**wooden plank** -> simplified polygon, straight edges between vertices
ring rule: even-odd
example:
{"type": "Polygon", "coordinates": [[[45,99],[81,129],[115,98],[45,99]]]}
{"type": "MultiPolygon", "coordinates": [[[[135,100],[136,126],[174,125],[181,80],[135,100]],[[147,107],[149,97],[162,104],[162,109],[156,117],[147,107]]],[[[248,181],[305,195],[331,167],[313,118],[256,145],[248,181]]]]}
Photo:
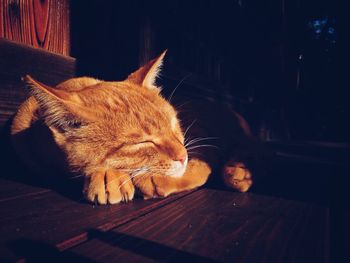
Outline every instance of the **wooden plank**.
{"type": "Polygon", "coordinates": [[[20,78],[28,73],[35,78],[49,85],[53,85],[72,77],[75,75],[75,59],[68,57],[58,55],[38,49],[15,43],[4,39],[0,39],[0,127],[5,123],[8,118],[12,115],[27,96],[27,92],[20,78]]]}
{"type": "Polygon", "coordinates": [[[24,240],[34,240],[42,242],[51,247],[60,250],[64,250],[87,240],[88,236],[86,230],[93,228],[102,231],[107,231],[117,226],[135,218],[141,216],[182,197],[190,193],[184,193],[164,199],[146,201],[137,199],[127,204],[122,204],[110,206],[96,206],[90,205],[84,201],[81,192],[81,188],[70,189],[67,185],[66,192],[45,191],[34,193],[30,195],[23,195],[16,198],[10,198],[0,203],[0,209],[1,213],[0,222],[0,260],[11,260],[18,259],[21,255],[17,250],[16,244],[24,240]]]}
{"type": "Polygon", "coordinates": [[[315,206],[304,203],[252,194],[242,194],[224,191],[202,189],[129,223],[106,232],[94,229],[90,229],[90,235],[93,239],[68,251],[77,256],[83,256],[89,260],[101,262],[109,262],[117,260],[121,262],[241,262],[328,262],[328,208],[315,206]]]}
{"type": "Polygon", "coordinates": [[[37,194],[44,193],[42,192],[47,192],[50,190],[41,187],[28,185],[23,183],[17,182],[11,180],[0,178],[0,184],[1,188],[0,195],[0,203],[3,202],[14,199],[19,199],[37,194]]]}
{"type": "Polygon", "coordinates": [[[49,51],[65,55],[69,55],[70,49],[70,35],[69,0],[57,0],[53,1],[47,0],[20,0],[16,1],[8,0],[3,0],[1,3],[0,21],[1,25],[0,36],[17,42],[45,49],[49,51]]]}

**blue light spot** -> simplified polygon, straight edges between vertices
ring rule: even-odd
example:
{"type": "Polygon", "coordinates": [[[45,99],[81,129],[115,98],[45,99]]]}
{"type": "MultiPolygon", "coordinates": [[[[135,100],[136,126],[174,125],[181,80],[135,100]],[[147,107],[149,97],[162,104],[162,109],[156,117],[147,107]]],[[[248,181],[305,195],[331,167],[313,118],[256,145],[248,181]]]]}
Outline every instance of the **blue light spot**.
{"type": "Polygon", "coordinates": [[[333,27],[329,27],[328,30],[329,35],[330,34],[334,34],[335,33],[335,29],[333,27]]]}

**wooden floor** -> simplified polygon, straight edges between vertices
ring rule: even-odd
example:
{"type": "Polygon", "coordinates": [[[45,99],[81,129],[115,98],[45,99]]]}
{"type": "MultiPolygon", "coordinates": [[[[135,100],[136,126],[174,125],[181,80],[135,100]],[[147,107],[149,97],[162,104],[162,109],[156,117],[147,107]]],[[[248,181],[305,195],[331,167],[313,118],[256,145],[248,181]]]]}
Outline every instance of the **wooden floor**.
{"type": "Polygon", "coordinates": [[[243,194],[214,189],[202,189],[180,194],[164,199],[146,201],[139,199],[127,204],[107,206],[95,206],[84,202],[78,197],[68,197],[51,190],[22,184],[7,180],[1,179],[0,184],[1,195],[0,200],[0,262],[25,259],[29,262],[52,262],[53,258],[59,262],[74,262],[153,262],[327,262],[329,255],[328,211],[326,207],[295,201],[249,193],[243,194]]]}

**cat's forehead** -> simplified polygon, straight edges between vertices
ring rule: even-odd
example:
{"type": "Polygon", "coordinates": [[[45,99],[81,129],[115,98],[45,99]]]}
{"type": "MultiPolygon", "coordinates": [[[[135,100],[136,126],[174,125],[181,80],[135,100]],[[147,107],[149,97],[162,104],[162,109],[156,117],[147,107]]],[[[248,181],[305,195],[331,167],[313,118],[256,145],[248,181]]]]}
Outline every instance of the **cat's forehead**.
{"type": "Polygon", "coordinates": [[[91,107],[98,111],[107,115],[113,115],[126,114],[125,118],[135,118],[141,121],[149,121],[150,125],[154,123],[170,122],[170,126],[174,126],[177,119],[175,117],[176,113],[173,107],[157,92],[153,90],[149,90],[143,87],[132,85],[122,82],[101,82],[93,86],[83,90],[81,95],[86,106],[91,107]]]}

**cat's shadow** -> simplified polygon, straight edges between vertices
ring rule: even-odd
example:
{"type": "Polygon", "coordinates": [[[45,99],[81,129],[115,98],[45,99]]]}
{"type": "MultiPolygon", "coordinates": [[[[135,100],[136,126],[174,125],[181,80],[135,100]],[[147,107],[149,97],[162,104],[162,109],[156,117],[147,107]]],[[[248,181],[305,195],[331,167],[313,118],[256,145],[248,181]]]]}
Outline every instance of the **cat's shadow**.
{"type": "MultiPolygon", "coordinates": [[[[0,135],[0,166],[1,168],[0,179],[4,179],[7,181],[12,181],[29,186],[39,188],[49,189],[76,202],[85,202],[82,194],[83,178],[76,178],[72,179],[65,176],[60,176],[53,171],[52,173],[43,175],[38,174],[31,171],[20,161],[13,148],[10,136],[10,126],[13,119],[9,119],[5,125],[1,130],[0,135]]],[[[35,189],[28,189],[28,191],[35,191],[35,189]]],[[[15,196],[15,193],[11,193],[11,196],[15,196]]],[[[6,199],[6,196],[2,197],[6,199]]]]}

